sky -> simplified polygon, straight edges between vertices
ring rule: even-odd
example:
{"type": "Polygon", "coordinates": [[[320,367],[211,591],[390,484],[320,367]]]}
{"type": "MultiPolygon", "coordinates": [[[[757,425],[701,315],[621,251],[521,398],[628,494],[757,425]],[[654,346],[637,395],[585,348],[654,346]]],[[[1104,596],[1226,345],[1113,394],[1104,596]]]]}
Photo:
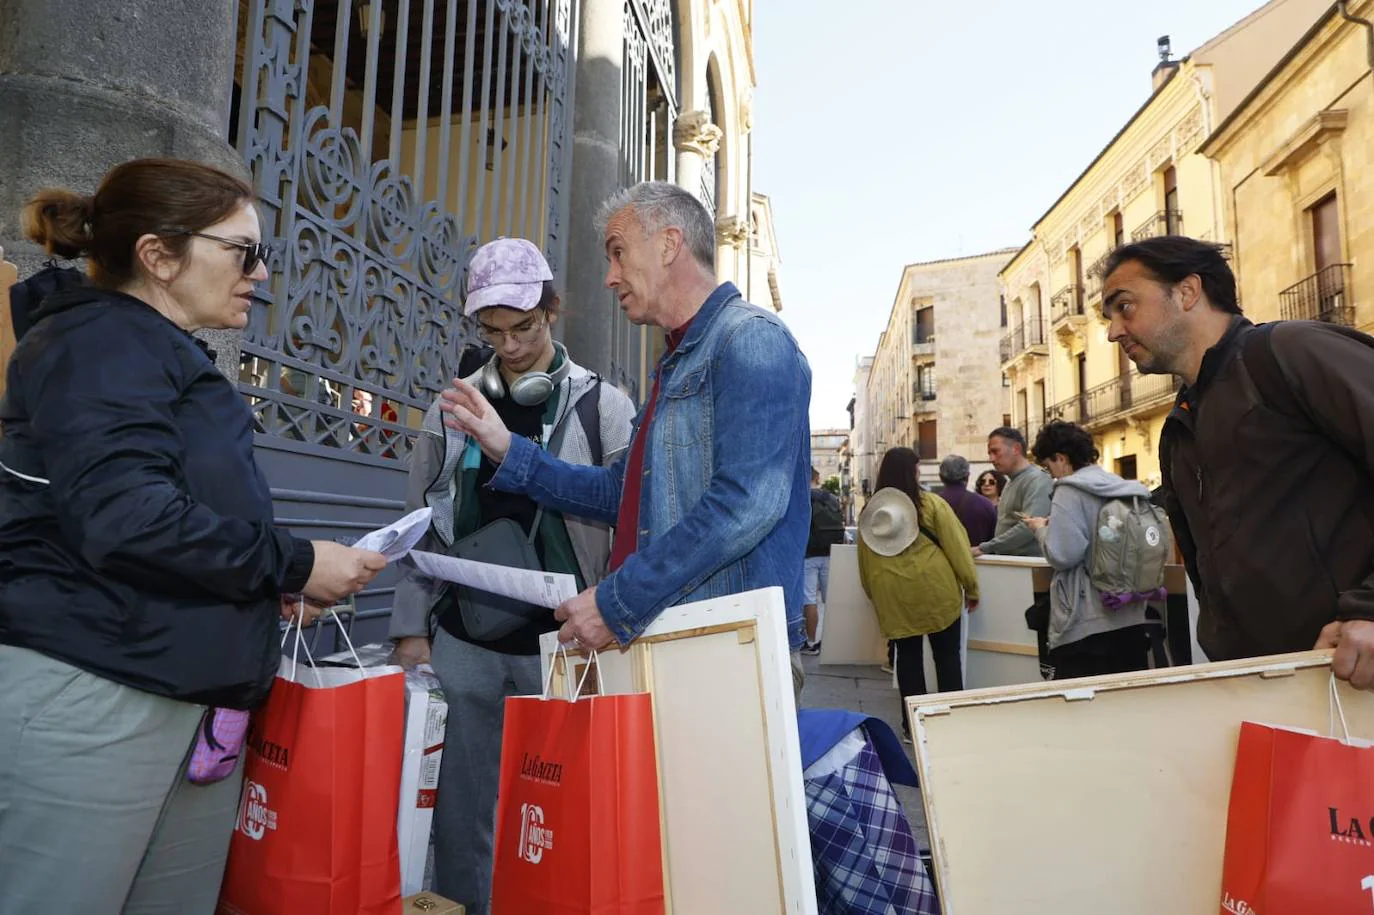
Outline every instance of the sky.
{"type": "Polygon", "coordinates": [[[813,367],[812,428],[847,427],[856,359],[871,354],[886,323],[905,264],[1025,245],[1032,226],[1148,98],[1158,36],[1170,35],[1175,58],[1182,57],[1262,5],[1262,0],[1152,0],[1132,3],[1066,0],[754,0],[754,45],[757,85],[754,97],[753,188],[771,197],[781,262],[779,277],[783,313],[813,367]]]}

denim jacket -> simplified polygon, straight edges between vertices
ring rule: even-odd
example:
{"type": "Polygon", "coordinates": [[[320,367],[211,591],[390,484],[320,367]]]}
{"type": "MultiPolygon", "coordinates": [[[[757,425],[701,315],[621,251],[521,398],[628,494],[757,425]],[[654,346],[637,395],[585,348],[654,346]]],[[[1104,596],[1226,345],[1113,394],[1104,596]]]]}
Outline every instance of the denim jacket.
{"type": "MultiPolygon", "coordinates": [[[[744,301],[733,284],[724,283],[707,298],[680,345],[658,364],[659,390],[645,446],[636,552],[597,586],[596,600],[604,621],[621,645],[632,641],[668,606],[772,586],[784,588],[790,648],[803,644],[802,612],[803,559],[810,526],[810,367],[790,333],[776,316],[744,301]]],[[[541,503],[566,513],[616,523],[628,453],[606,468],[571,465],[554,458],[525,438],[513,436],[508,454],[490,484],[498,489],[526,493],[541,503]]],[[[634,421],[637,436],[643,409],[634,421]]]]}

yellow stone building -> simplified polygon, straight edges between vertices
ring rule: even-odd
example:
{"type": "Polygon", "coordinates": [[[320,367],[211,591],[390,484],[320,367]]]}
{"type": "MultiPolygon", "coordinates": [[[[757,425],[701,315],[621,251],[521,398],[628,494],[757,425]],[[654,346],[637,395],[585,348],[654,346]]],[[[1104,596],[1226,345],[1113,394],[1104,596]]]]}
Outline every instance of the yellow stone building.
{"type": "MultiPolygon", "coordinates": [[[[1346,19],[1334,5],[1294,47],[1204,144],[1202,151],[1220,165],[1225,226],[1232,244],[1243,309],[1256,322],[1290,318],[1321,319],[1374,330],[1374,26],[1346,19]]],[[[1346,6],[1350,17],[1374,20],[1374,0],[1357,0],[1346,6]]]]}
{"type": "Polygon", "coordinates": [[[1273,0],[1179,61],[1170,58],[1166,39],[1161,39],[1161,61],[1152,74],[1152,91],[1143,105],[1034,226],[1032,238],[1000,273],[1008,321],[999,353],[1010,399],[1006,410],[1030,440],[1048,417],[1080,422],[1094,434],[1106,468],[1154,486],[1159,481],[1156,444],[1175,391],[1172,377],[1141,375],[1107,336],[1107,326],[1100,318],[1101,266],[1112,249],[1125,242],[1157,235],[1180,234],[1227,243],[1219,166],[1201,153],[1201,144],[1329,6],[1319,0],[1273,0]]]}

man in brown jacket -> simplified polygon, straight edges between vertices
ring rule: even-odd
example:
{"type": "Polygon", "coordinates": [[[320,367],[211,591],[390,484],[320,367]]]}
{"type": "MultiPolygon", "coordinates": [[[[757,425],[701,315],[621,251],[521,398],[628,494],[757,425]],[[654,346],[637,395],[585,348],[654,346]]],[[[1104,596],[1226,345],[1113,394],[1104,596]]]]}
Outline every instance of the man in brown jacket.
{"type": "Polygon", "coordinates": [[[1218,246],[1172,235],[1124,245],[1111,254],[1105,266],[1103,313],[1110,321],[1109,336],[1144,373],[1174,373],[1184,384],[1161,436],[1160,455],[1166,506],[1201,605],[1198,641],[1211,659],[1222,660],[1318,648],[1335,648],[1333,671],[1359,688],[1374,689],[1374,339],[1330,323],[1295,321],[1257,327],[1240,314],[1233,275],[1218,246]]]}

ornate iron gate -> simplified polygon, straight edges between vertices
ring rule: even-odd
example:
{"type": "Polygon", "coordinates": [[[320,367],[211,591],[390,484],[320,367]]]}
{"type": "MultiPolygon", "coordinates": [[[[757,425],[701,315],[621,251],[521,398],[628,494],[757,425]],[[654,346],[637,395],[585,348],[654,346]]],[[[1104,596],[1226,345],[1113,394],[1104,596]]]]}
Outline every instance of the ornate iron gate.
{"type": "MultiPolygon", "coordinates": [[[[557,275],[564,259],[573,0],[245,0],[239,7],[239,49],[230,136],[250,167],[258,190],[272,278],[260,292],[243,337],[240,386],[257,419],[259,460],[272,486],[280,520],[311,536],[354,535],[394,516],[402,504],[405,461],[425,410],[455,372],[459,348],[469,332],[460,310],[461,277],[473,246],[498,235],[522,235],[542,244],[557,275]]],[[[368,596],[377,608],[389,605],[389,587],[368,596]]]]}
{"type": "MultiPolygon", "coordinates": [[[[672,130],[678,111],[678,89],[676,79],[676,49],[673,4],[670,0],[624,0],[624,62],[621,87],[620,183],[624,188],[647,179],[673,181],[675,169],[672,130]]],[[[617,313],[612,328],[611,377],[637,400],[643,395],[642,385],[662,349],[661,335],[652,335],[647,328],[637,327],[617,313]]]]}

